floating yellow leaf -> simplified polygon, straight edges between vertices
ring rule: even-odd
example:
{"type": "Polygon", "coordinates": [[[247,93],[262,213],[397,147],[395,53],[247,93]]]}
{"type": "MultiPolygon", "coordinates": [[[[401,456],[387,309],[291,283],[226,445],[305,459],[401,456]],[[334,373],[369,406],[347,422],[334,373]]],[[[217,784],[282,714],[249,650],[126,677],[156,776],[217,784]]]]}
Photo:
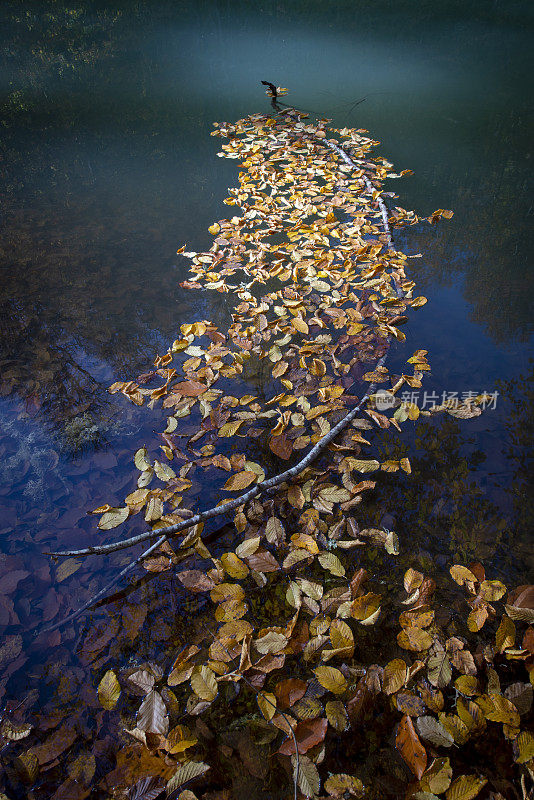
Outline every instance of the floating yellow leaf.
{"type": "Polygon", "coordinates": [[[259,692],[257,695],[257,702],[261,712],[266,719],[270,721],[276,712],[277,699],[274,694],[267,692],[259,692]]]}
{"type": "Polygon", "coordinates": [[[190,680],[192,689],[200,699],[210,702],[214,700],[218,692],[217,683],[214,672],[208,667],[204,665],[194,667],[190,680]]]}
{"type": "Polygon", "coordinates": [[[142,447],[135,453],[134,458],[134,462],[136,467],[141,471],[145,471],[150,469],[151,465],[150,460],[149,462],[147,451],[145,447],[142,447]]]}
{"type": "Polygon", "coordinates": [[[318,560],[322,567],[336,576],[341,577],[345,575],[345,569],[337,556],[329,552],[323,552],[318,556],[318,560]]]}
{"type": "Polygon", "coordinates": [[[228,575],[233,578],[240,579],[245,578],[249,572],[248,566],[233,552],[229,552],[221,555],[221,561],[223,568],[228,575]]]}
{"type": "Polygon", "coordinates": [[[325,666],[319,666],[313,670],[320,684],[328,690],[336,694],[341,694],[347,689],[347,680],[341,671],[333,667],[325,666]]]}
{"type": "Polygon", "coordinates": [[[476,583],[477,579],[473,572],[466,568],[460,565],[455,565],[450,568],[450,573],[452,577],[459,585],[463,585],[465,583],[476,583]]]}
{"type": "Polygon", "coordinates": [[[446,794],[446,800],[472,800],[477,796],[487,783],[486,779],[471,775],[461,775],[452,783],[446,794]]]}
{"type": "Polygon", "coordinates": [[[101,704],[106,710],[112,710],[117,703],[121,692],[121,688],[116,675],[113,670],[107,670],[99,684],[98,689],[98,697],[101,704]]]}
{"type": "Polygon", "coordinates": [[[403,659],[394,659],[385,666],[382,681],[383,692],[388,695],[393,694],[403,687],[406,681],[408,670],[407,665],[403,659]]]}
{"type": "Polygon", "coordinates": [[[428,649],[432,643],[432,638],[428,632],[422,629],[415,627],[410,627],[401,631],[397,636],[397,641],[400,647],[415,652],[421,652],[428,649]]]}
{"type": "Polygon", "coordinates": [[[130,510],[127,506],[122,508],[112,508],[101,516],[97,527],[101,530],[106,530],[114,528],[123,523],[128,517],[130,513],[130,510]]]}

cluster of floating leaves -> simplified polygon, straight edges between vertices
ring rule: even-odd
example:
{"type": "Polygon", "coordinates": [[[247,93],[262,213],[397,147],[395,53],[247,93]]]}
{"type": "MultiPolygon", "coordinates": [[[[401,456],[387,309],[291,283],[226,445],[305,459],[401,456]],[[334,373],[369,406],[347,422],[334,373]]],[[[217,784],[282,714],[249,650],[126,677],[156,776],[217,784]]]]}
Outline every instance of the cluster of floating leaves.
{"type": "MultiPolygon", "coordinates": [[[[434,580],[411,568],[404,574],[404,589],[394,600],[381,592],[380,583],[361,566],[360,555],[368,547],[382,547],[393,557],[403,545],[392,530],[366,527],[357,516],[364,494],[376,486],[367,474],[411,470],[408,458],[382,463],[368,455],[373,428],[401,428],[426,412],[395,397],[403,385],[417,389],[429,367],[425,350],[416,350],[402,374],[391,374],[382,363],[392,341],[405,342],[401,328],[407,309],[425,304],[405,272],[408,257],[393,247],[389,229],[420,221],[413,213],[394,206],[384,222],[382,181],[395,176],[386,160],[368,155],[376,144],[360,130],[327,128],[327,119],[313,124],[292,109],[273,117],[260,115],[216,127],[215,135],[229,138],[220,155],[240,160],[239,185],[224,202],[241,209],[241,215],[212,224],[213,245],[204,253],[179,251],[192,262],[190,289],[237,293],[239,301],[224,332],[207,320],[181,325],[180,336],[149,373],[111,387],[139,405],[147,402],[170,410],[158,458],[143,447],[135,455],[139,487],[125,498],[125,506],[96,508],[100,530],[114,529],[138,513],[155,532],[197,513],[191,491],[205,473],[223,503],[300,459],[360,401],[350,390],[383,384],[391,400],[390,413],[378,413],[370,397],[352,423],[311,463],[270,492],[259,493],[235,506],[233,543],[226,547],[203,540],[203,522],[190,526],[143,562],[147,571],[174,571],[186,592],[198,595],[203,603],[191,625],[191,636],[166,670],[153,662],[104,671],[97,688],[102,708],[112,712],[123,697],[127,743],[117,752],[117,766],[102,782],[112,797],[145,800],[165,794],[185,800],[230,798],[216,763],[235,752],[227,743],[216,747],[216,714],[221,728],[230,723],[230,700],[250,695],[253,738],[241,738],[235,747],[243,764],[255,778],[267,779],[265,768],[283,775],[288,798],[294,781],[301,797],[339,798],[380,796],[368,775],[331,771],[330,745],[368,723],[369,710],[382,704],[396,719],[395,745],[407,768],[403,792],[416,800],[470,800],[489,788],[483,769],[465,770],[460,748],[495,727],[513,757],[517,775],[533,775],[534,739],[520,719],[531,711],[534,671],[534,590],[528,586],[508,595],[503,613],[496,609],[508,590],[499,580],[487,580],[481,564],[451,567],[452,578],[466,589],[469,608],[466,631],[441,627],[434,580]],[[399,612],[398,655],[383,666],[367,663],[359,643],[367,630],[396,608],[399,612]],[[266,371],[263,395],[246,394],[247,376],[266,371]],[[492,641],[471,645],[472,637],[501,616],[492,641]],[[125,696],[139,698],[135,719],[129,712],[125,696]],[[262,466],[250,457],[263,448],[269,457],[262,466]],[[338,158],[341,147],[354,166],[338,158]]],[[[41,765],[39,745],[19,755],[19,768],[31,782],[41,765]]],[[[437,409],[464,418],[479,415],[482,398],[474,398],[459,407],[437,409]]],[[[88,781],[68,778],[80,788],[75,798],[89,796],[88,781]]],[[[451,215],[439,210],[429,220],[451,215]]],[[[492,785],[494,800],[504,796],[492,785]]]]}

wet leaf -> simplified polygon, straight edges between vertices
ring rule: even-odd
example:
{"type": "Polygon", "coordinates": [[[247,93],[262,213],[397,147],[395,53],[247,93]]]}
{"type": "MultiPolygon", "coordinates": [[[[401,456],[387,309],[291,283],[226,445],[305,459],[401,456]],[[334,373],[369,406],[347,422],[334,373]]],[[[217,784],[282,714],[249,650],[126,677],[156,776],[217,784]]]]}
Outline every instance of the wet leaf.
{"type": "Polygon", "coordinates": [[[304,797],[309,798],[316,797],[320,789],[320,777],[317,768],[313,762],[305,756],[300,756],[298,762],[295,754],[291,759],[293,767],[293,773],[297,781],[299,787],[304,797]]]}
{"type": "Polygon", "coordinates": [[[259,708],[266,720],[270,721],[276,712],[277,700],[274,694],[267,692],[260,692],[257,696],[257,701],[259,708]]]}
{"type": "Polygon", "coordinates": [[[153,733],[165,735],[168,731],[169,723],[166,706],[160,694],[156,690],[151,689],[144,699],[137,713],[136,724],[139,729],[148,733],[153,733]]]}
{"type": "Polygon", "coordinates": [[[486,779],[476,777],[469,775],[462,775],[455,779],[446,793],[446,800],[471,800],[477,796],[487,783],[486,779]]]}
{"type": "Polygon", "coordinates": [[[405,714],[411,717],[418,717],[426,712],[425,702],[411,692],[398,692],[395,697],[395,702],[398,710],[403,714],[405,714]]]}
{"type": "Polygon", "coordinates": [[[396,746],[408,766],[415,776],[420,780],[425,770],[427,763],[427,754],[417,735],[410,717],[406,715],[400,721],[396,737],[396,746]]]}
{"type": "Polygon", "coordinates": [[[220,559],[224,570],[231,577],[237,579],[243,579],[248,575],[249,571],[248,566],[234,553],[230,552],[222,555],[220,559]]]}
{"type": "Polygon", "coordinates": [[[213,590],[215,586],[214,581],[201,570],[184,570],[184,571],[177,573],[177,577],[184,586],[191,591],[196,592],[201,592],[213,590]]]}
{"type": "Polygon", "coordinates": [[[81,565],[81,561],[77,560],[73,558],[67,558],[59,564],[56,573],[56,578],[57,582],[61,582],[69,577],[73,574],[79,569],[81,565]]]}
{"type": "Polygon", "coordinates": [[[452,577],[459,585],[463,585],[466,583],[476,584],[477,579],[473,572],[465,567],[458,565],[456,565],[450,568],[450,573],[452,577]]]}
{"type": "Polygon", "coordinates": [[[326,704],[325,709],[328,721],[333,728],[340,733],[348,729],[349,725],[349,720],[347,712],[344,705],[341,701],[328,701],[326,704]]]}
{"type": "Polygon", "coordinates": [[[319,666],[313,670],[320,684],[328,690],[336,694],[342,694],[347,687],[347,682],[342,672],[334,667],[324,666],[319,666]]]}
{"type": "MultiPolygon", "coordinates": [[[[297,741],[298,753],[303,754],[324,740],[328,726],[328,721],[324,718],[309,720],[300,720],[294,730],[294,734],[297,741]]],[[[293,755],[295,752],[295,745],[292,737],[289,737],[281,746],[278,752],[283,755],[293,755]]]]}
{"type": "Polygon", "coordinates": [[[518,682],[508,686],[504,693],[506,698],[512,702],[517,709],[520,715],[528,714],[533,705],[533,687],[531,683],[524,683],[518,682]]]}
{"type": "Polygon", "coordinates": [[[160,462],[156,460],[154,463],[154,470],[158,478],[166,482],[176,477],[174,470],[167,465],[160,462]]]}
{"type": "Polygon", "coordinates": [[[173,754],[182,753],[191,747],[195,746],[198,742],[198,738],[184,725],[177,725],[168,733],[167,740],[167,748],[168,752],[173,754]]]}
{"type": "Polygon", "coordinates": [[[203,762],[191,761],[187,761],[179,767],[171,778],[167,783],[166,787],[167,795],[169,795],[183,785],[204,774],[210,769],[209,765],[203,762]]]}
{"type": "Polygon", "coordinates": [[[446,652],[444,650],[429,657],[427,662],[428,678],[431,684],[439,688],[443,688],[448,685],[452,677],[452,670],[450,662],[446,652]]]}
{"type": "Polygon", "coordinates": [[[383,691],[388,695],[393,694],[404,686],[407,676],[407,666],[404,660],[400,659],[394,659],[387,664],[384,669],[382,681],[383,691]]]}
{"type": "Polygon", "coordinates": [[[335,554],[328,552],[324,552],[318,555],[318,560],[322,567],[336,576],[341,577],[345,575],[345,569],[339,559],[335,554]]]}
{"type": "Polygon", "coordinates": [[[417,729],[421,737],[437,747],[443,746],[450,747],[454,742],[453,736],[446,729],[438,720],[431,716],[421,716],[416,720],[417,729]]]}
{"type": "Polygon", "coordinates": [[[364,787],[360,779],[350,775],[337,773],[329,776],[325,783],[325,790],[332,796],[336,798],[338,797],[342,798],[346,796],[346,792],[348,792],[350,796],[359,796],[364,792],[364,787]]]}
{"type": "Polygon", "coordinates": [[[226,482],[222,488],[228,491],[241,491],[257,481],[258,477],[255,472],[245,470],[239,473],[232,475],[226,482]]]}
{"type": "Polygon", "coordinates": [[[75,741],[77,737],[77,731],[67,722],[47,737],[43,744],[33,747],[30,752],[36,757],[40,765],[42,766],[52,761],[61,755],[69,749],[75,741]]]}
{"type": "Polygon", "coordinates": [[[196,666],[191,676],[191,686],[196,695],[202,700],[210,702],[214,700],[218,692],[217,681],[213,672],[208,666],[196,666]]]}
{"type": "Polygon", "coordinates": [[[17,772],[24,784],[31,784],[35,782],[39,773],[39,763],[35,754],[29,750],[20,754],[15,760],[14,764],[17,772]]]}
{"type": "Polygon", "coordinates": [[[146,447],[142,447],[135,453],[134,460],[135,465],[138,470],[143,471],[149,470],[151,467],[151,463],[148,458],[148,455],[146,447]]]}
{"type": "Polygon", "coordinates": [[[378,611],[382,599],[381,596],[372,592],[370,592],[354,599],[350,606],[350,615],[354,618],[361,622],[369,618],[378,611]]]}
{"type": "Polygon", "coordinates": [[[514,647],[516,631],[514,623],[509,617],[504,615],[502,618],[500,623],[496,632],[496,648],[501,654],[506,648],[514,647]]]}
{"type": "Polygon", "coordinates": [[[126,521],[130,513],[128,506],[121,508],[113,508],[102,515],[97,526],[100,530],[106,530],[114,528],[126,521]]]}
{"type": "Polygon", "coordinates": [[[304,696],[307,686],[306,682],[297,678],[288,678],[280,681],[276,686],[274,690],[280,707],[284,709],[290,708],[304,696]]]}
{"type": "Polygon", "coordinates": [[[453,771],[450,762],[449,758],[436,758],[432,763],[423,776],[421,782],[421,786],[436,794],[442,794],[448,789],[451,783],[453,771]]]}
{"type": "Polygon", "coordinates": [[[482,598],[487,601],[490,602],[496,601],[502,598],[506,593],[506,586],[499,580],[485,580],[480,583],[479,592],[482,598]]]}
{"type": "Polygon", "coordinates": [[[499,694],[486,694],[476,698],[475,702],[480,708],[485,718],[491,721],[498,722],[510,725],[514,727],[519,727],[520,723],[520,719],[519,714],[514,704],[507,698],[499,694]]]}
{"type": "Polygon", "coordinates": [[[410,627],[401,631],[397,636],[397,641],[400,647],[415,652],[422,652],[428,649],[432,643],[432,638],[428,632],[417,627],[410,627]]]}
{"type": "Polygon", "coordinates": [[[424,578],[423,574],[409,567],[404,576],[404,587],[407,593],[410,594],[421,586],[424,578]]]}
{"type": "Polygon", "coordinates": [[[108,670],[104,675],[99,684],[98,689],[98,695],[101,705],[107,710],[112,710],[117,703],[121,692],[120,685],[116,676],[112,670],[108,670]]]}
{"type": "Polygon", "coordinates": [[[32,724],[18,724],[8,719],[4,719],[0,728],[0,735],[8,741],[18,741],[28,736],[32,729],[32,724]]]}
{"type": "Polygon", "coordinates": [[[515,759],[516,763],[522,764],[526,764],[534,758],[534,735],[528,731],[523,731],[517,736],[516,743],[517,753],[515,759]]]}

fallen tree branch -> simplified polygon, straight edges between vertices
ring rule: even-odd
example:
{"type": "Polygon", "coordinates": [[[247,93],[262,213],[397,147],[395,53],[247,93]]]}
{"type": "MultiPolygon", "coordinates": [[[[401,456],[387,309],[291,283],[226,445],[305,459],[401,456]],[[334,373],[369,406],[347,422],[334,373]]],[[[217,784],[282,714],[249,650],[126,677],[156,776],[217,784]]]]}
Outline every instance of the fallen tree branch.
{"type": "Polygon", "coordinates": [[[167,540],[167,535],[161,535],[159,539],[154,543],[137,558],[124,568],[94,596],[76,610],[58,622],[40,629],[35,634],[36,637],[44,633],[48,633],[59,628],[80,616],[86,610],[107,594],[120,580],[128,574],[142,561],[158,549],[167,540]]]}
{"type": "MultiPolygon", "coordinates": [[[[99,545],[77,550],[70,550],[48,553],[55,557],[77,557],[115,552],[139,544],[157,536],[173,536],[206,520],[229,512],[259,495],[291,479],[300,473],[315,460],[331,441],[350,424],[363,405],[376,390],[376,384],[372,384],[357,406],[350,411],[335,427],[313,447],[303,459],[291,468],[258,484],[237,498],[202,512],[165,528],[145,532],[136,536],[105,545],[99,545]]],[[[377,201],[381,211],[383,224],[389,247],[394,247],[388,220],[387,208],[379,194],[377,201]]],[[[320,144],[325,144],[340,156],[350,166],[356,169],[358,166],[343,148],[330,141],[319,140],[320,144]]],[[[375,369],[384,365],[387,355],[387,351],[376,364],[375,369]]],[[[364,180],[370,192],[375,191],[371,181],[364,175],[364,180]]],[[[403,291],[394,280],[398,298],[403,297],[403,291]]],[[[386,339],[389,348],[391,337],[386,339]]]]}
{"type": "MultiPolygon", "coordinates": [[[[170,537],[195,526],[209,519],[228,513],[258,496],[265,493],[271,494],[278,486],[292,479],[304,471],[326,448],[339,434],[349,426],[377,388],[377,384],[373,382],[355,407],[344,416],[308,453],[303,459],[287,470],[261,482],[236,498],[206,510],[168,527],[144,532],[136,536],[105,545],[92,546],[84,549],[55,552],[49,554],[58,557],[78,557],[90,555],[106,554],[128,548],[157,537],[156,541],[137,558],[122,570],[94,596],[81,607],[53,626],[46,627],[39,632],[50,632],[77,618],[86,610],[107,594],[120,580],[131,572],[135,567],[156,550],[170,537]]],[[[393,249],[393,242],[389,225],[387,208],[379,192],[376,199],[381,213],[383,226],[389,248],[393,249]]],[[[329,140],[317,140],[320,144],[325,145],[338,154],[346,164],[357,170],[358,166],[342,147],[329,140]]],[[[383,366],[387,358],[392,339],[390,335],[385,338],[387,350],[377,362],[374,369],[383,366]]],[[[373,193],[375,188],[367,176],[363,174],[363,179],[369,192],[373,193]]],[[[398,297],[402,298],[405,294],[393,276],[394,287],[398,297]]],[[[273,106],[277,106],[275,96],[273,106]]]]}
{"type": "MultiPolygon", "coordinates": [[[[243,494],[236,498],[220,505],[213,507],[165,528],[149,531],[127,539],[105,545],[99,545],[77,550],[70,550],[48,553],[55,557],[76,557],[100,554],[105,554],[128,548],[158,536],[171,536],[207,520],[229,512],[242,505],[257,496],[295,477],[314,461],[320,454],[353,420],[359,412],[363,404],[367,401],[377,388],[377,384],[371,384],[368,390],[357,405],[340,420],[308,453],[304,458],[291,468],[259,483],[243,494]]],[[[375,369],[384,365],[387,355],[387,351],[376,364],[375,369]]]]}

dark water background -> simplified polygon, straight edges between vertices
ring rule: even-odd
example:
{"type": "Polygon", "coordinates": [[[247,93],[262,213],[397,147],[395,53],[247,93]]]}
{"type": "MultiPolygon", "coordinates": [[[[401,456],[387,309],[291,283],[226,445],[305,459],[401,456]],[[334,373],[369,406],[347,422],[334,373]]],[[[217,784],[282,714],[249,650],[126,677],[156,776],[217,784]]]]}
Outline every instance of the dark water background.
{"type": "MultiPolygon", "coordinates": [[[[492,576],[520,582],[532,577],[532,499],[527,450],[532,428],[531,345],[533,280],[528,254],[532,215],[529,93],[532,70],[531,5],[525,2],[230,2],[202,1],[181,3],[3,2],[0,11],[1,48],[0,438],[0,629],[14,647],[2,654],[0,690],[9,702],[28,685],[28,673],[41,680],[37,705],[52,703],[57,671],[69,664],[72,688],[82,679],[78,647],[88,621],[80,621],[44,648],[18,647],[19,639],[91,596],[129,556],[85,561],[74,574],[60,582],[44,551],[102,540],[86,511],[105,502],[120,505],[135,481],[131,453],[161,427],[158,413],[134,409],[105,390],[112,381],[132,378],[174,339],[180,323],[203,317],[223,324],[227,313],[222,295],[204,299],[178,287],[187,267],[174,252],[182,243],[197,251],[211,242],[206,227],[229,212],[221,202],[236,179],[235,163],[216,158],[220,140],[209,137],[212,123],[268,109],[261,78],[290,88],[289,101],[343,125],[367,128],[382,144],[378,153],[416,174],[386,187],[399,193],[399,204],[424,216],[436,208],[453,208],[455,218],[436,227],[406,228],[400,244],[424,257],[410,261],[413,276],[430,303],[410,316],[406,349],[428,348],[433,373],[425,388],[430,392],[499,392],[496,407],[476,420],[427,428],[413,445],[414,483],[395,498],[394,514],[411,552],[442,566],[457,558],[479,557],[492,567],[492,576]]],[[[166,605],[172,579],[164,575],[139,590],[154,616],[141,644],[147,655],[172,633],[172,623],[156,614],[166,605]]],[[[122,619],[120,602],[94,615],[94,619],[122,619]]]]}

